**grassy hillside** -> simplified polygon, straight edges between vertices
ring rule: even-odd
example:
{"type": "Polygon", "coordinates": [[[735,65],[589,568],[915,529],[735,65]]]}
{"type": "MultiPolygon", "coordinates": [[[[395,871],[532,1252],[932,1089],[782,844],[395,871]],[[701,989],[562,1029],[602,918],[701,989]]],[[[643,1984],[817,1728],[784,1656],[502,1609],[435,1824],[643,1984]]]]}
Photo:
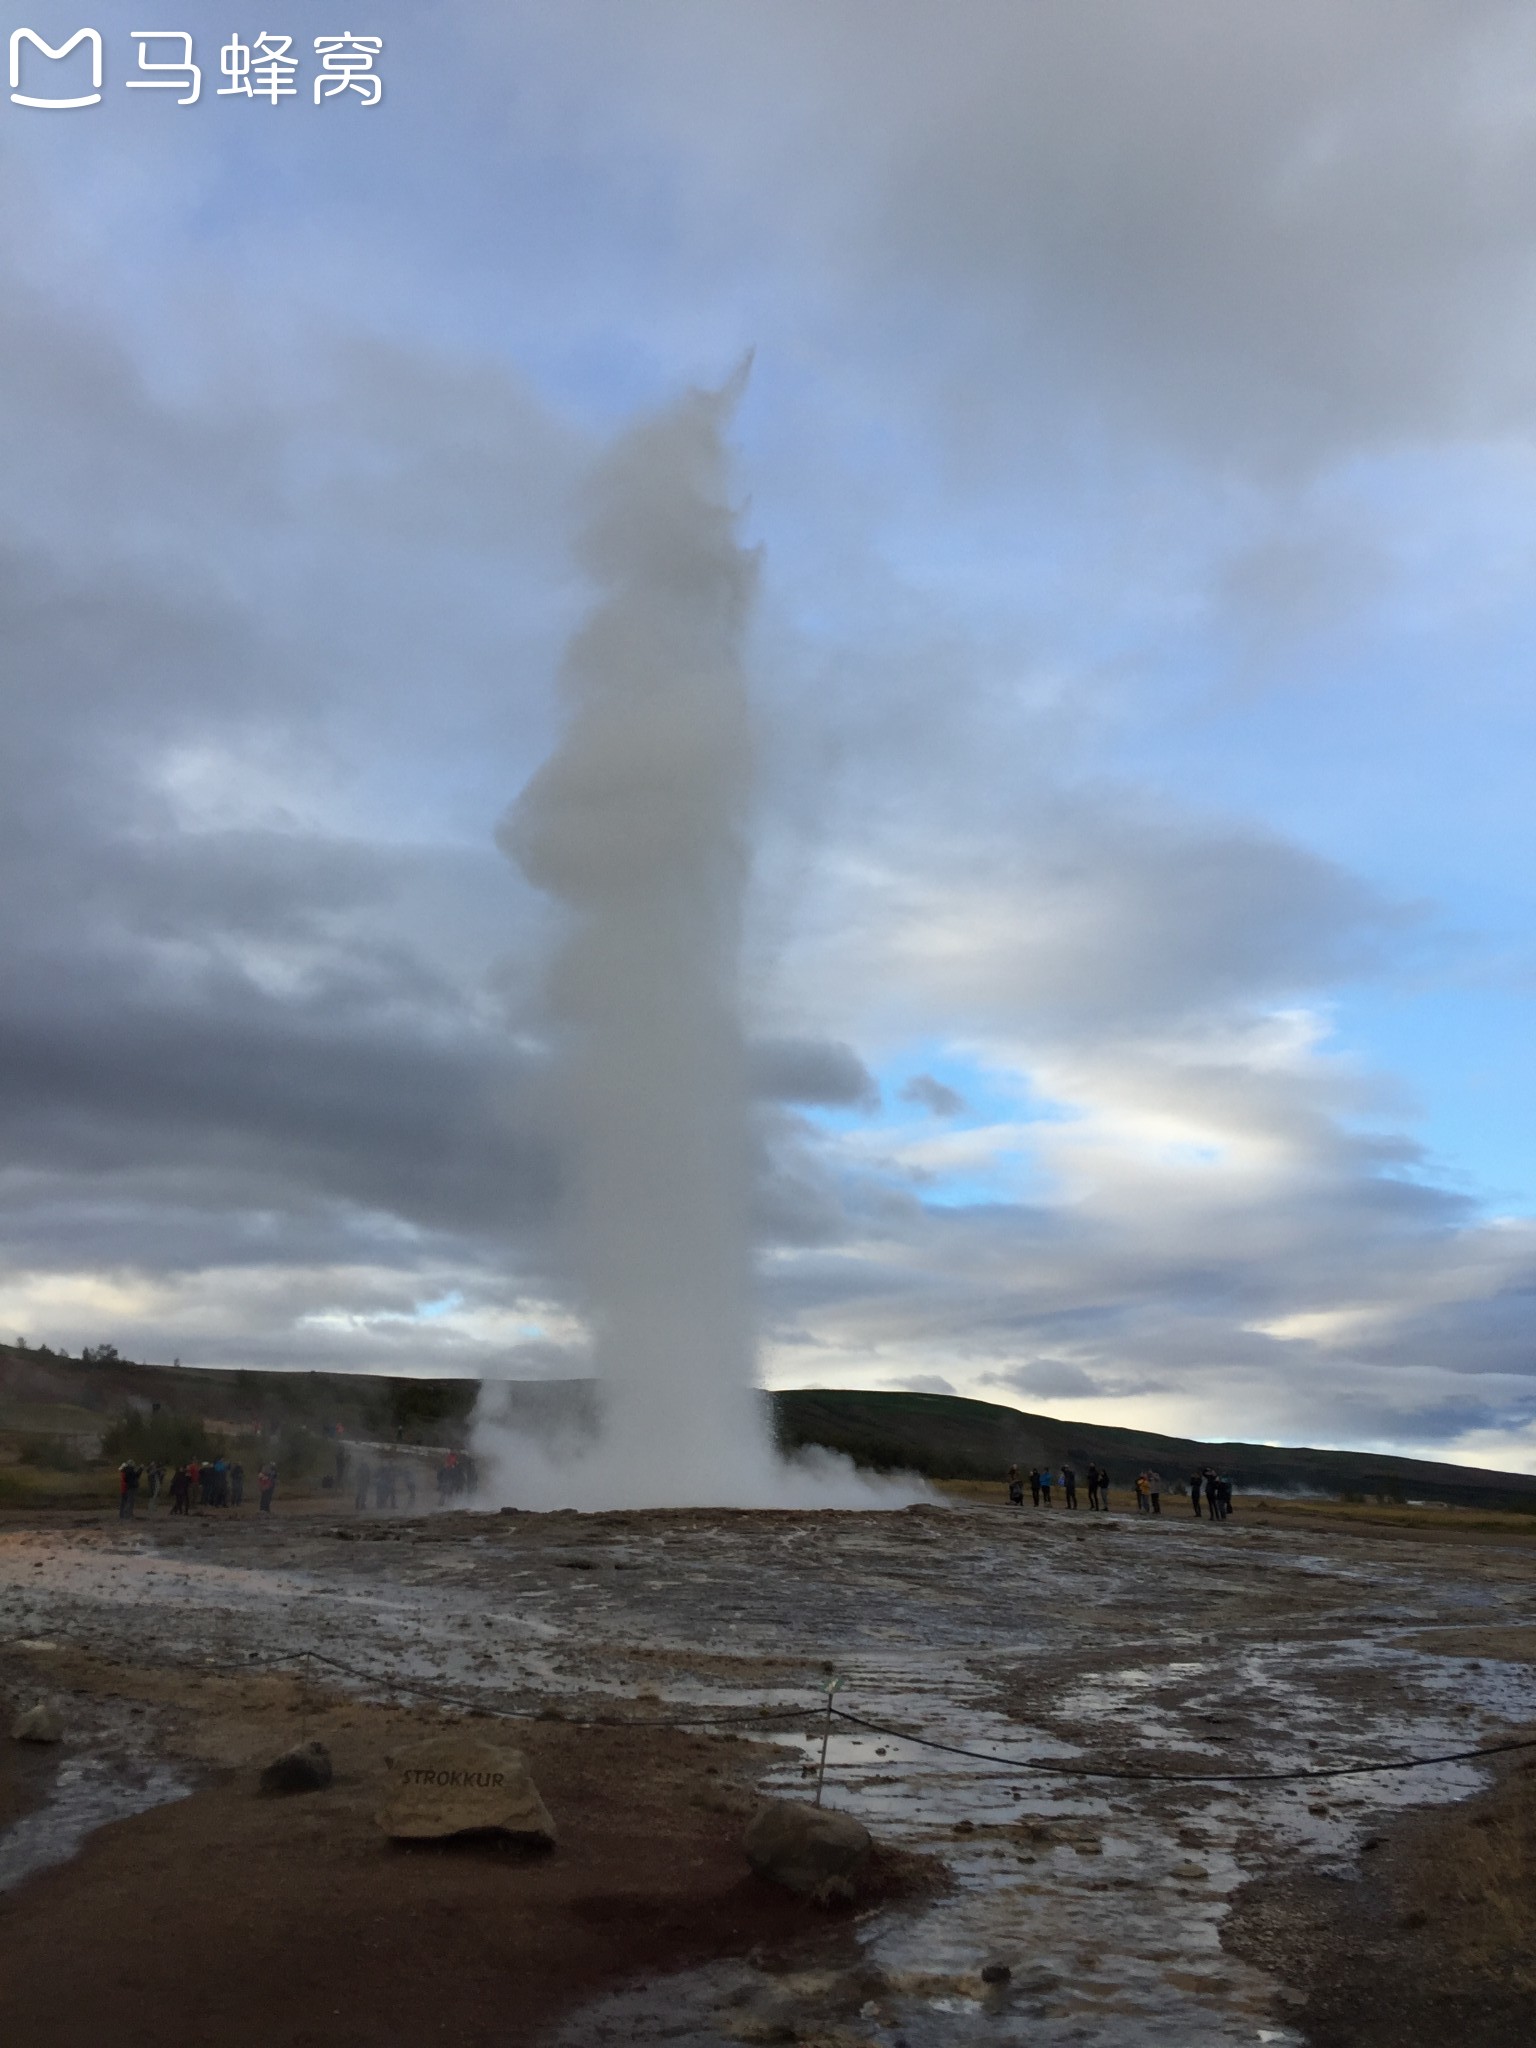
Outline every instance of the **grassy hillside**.
{"type": "MultiPolygon", "coordinates": [[[[1105,1465],[1124,1502],[1137,1470],[1156,1468],[1172,1489],[1200,1465],[1213,1464],[1245,1492],[1310,1493],[1384,1501],[1411,1499],[1536,1512],[1536,1477],[1357,1452],[1208,1442],[1110,1426],[1057,1420],[998,1404],[931,1394],[798,1390],[770,1396],[778,1438],[788,1448],[817,1443],[844,1452],[866,1467],[915,1470],[934,1478],[998,1480],[1009,1465],[1105,1465]]],[[[124,1415],[176,1419],[242,1438],[286,1438],[290,1446],[340,1427],[348,1438],[424,1444],[461,1443],[479,1390],[475,1381],[310,1373],[230,1371],[141,1364],[112,1357],[87,1361],[0,1345],[0,1460],[36,1459],[39,1438],[59,1444],[59,1457],[90,1463],[124,1415]]],[[[586,1383],[521,1383],[498,1388],[498,1407],[537,1434],[553,1417],[591,1414],[593,1389],[586,1383]]]]}
{"type": "Polygon", "coordinates": [[[935,1478],[997,1478],[1011,1462],[1023,1468],[1072,1462],[1080,1473],[1090,1460],[1107,1469],[1125,1499],[1138,1470],[1153,1468],[1173,1487],[1202,1465],[1213,1465],[1245,1492],[1309,1492],[1387,1500],[1405,1498],[1536,1510],[1536,1478],[1408,1458],[1308,1448],[1208,1442],[1138,1430],[1060,1420],[990,1403],[930,1394],[802,1390],[774,1397],[781,1441],[791,1445],[818,1443],[844,1450],[862,1465],[915,1469],[935,1478]]]}
{"type": "Polygon", "coordinates": [[[0,1431],[44,1427],[56,1432],[78,1434],[82,1414],[103,1431],[128,1410],[165,1410],[214,1422],[233,1430],[263,1433],[298,1426],[320,1431],[338,1424],[347,1435],[406,1441],[452,1441],[460,1434],[478,1393],[477,1382],[304,1372],[231,1371],[146,1364],[114,1358],[85,1361],[50,1352],[0,1345],[0,1431]],[[39,1422],[44,1407],[68,1407],[70,1421],[39,1422]]]}

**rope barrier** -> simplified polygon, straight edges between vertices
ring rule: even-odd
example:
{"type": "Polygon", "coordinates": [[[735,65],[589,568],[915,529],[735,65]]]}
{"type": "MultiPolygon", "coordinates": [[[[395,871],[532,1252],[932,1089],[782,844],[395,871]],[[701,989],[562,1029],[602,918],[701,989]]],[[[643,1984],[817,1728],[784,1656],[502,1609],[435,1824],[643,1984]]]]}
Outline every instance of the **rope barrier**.
{"type": "MultiPolygon", "coordinates": [[[[1297,1783],[1415,1770],[1460,1762],[1474,1762],[1536,1749],[1536,1736],[1511,1739],[1434,1755],[1307,1767],[1183,1773],[1046,1759],[1006,1757],[883,1724],[848,1710],[829,1706],[766,1708],[655,1717],[570,1713],[559,1707],[517,1708],[411,1681],[394,1674],[365,1670],[315,1650],[267,1653],[260,1661],[264,1668],[319,1664],[367,1685],[408,1694],[497,1719],[521,1721],[556,1720],[570,1726],[619,1729],[760,1728],[822,1714],[892,1740],[992,1766],[1000,1775],[1029,1774],[1130,1783],[1179,1785],[1297,1783]]],[[[190,1671],[203,1668],[179,1662],[177,1668],[190,1671]]],[[[12,1637],[4,1640],[5,1647],[28,1638],[12,1637]]]]}
{"type": "Polygon", "coordinates": [[[1208,1773],[1177,1773],[1088,1765],[1044,1759],[1010,1759],[888,1727],[841,1709],[832,1709],[832,1716],[896,1740],[998,1766],[1005,1772],[1025,1771],[1067,1777],[1181,1784],[1254,1783],[1294,1782],[1419,1769],[1441,1764],[1481,1759],[1536,1747],[1536,1737],[1520,1738],[1440,1755],[1275,1771],[1257,1770],[1208,1773]]]}

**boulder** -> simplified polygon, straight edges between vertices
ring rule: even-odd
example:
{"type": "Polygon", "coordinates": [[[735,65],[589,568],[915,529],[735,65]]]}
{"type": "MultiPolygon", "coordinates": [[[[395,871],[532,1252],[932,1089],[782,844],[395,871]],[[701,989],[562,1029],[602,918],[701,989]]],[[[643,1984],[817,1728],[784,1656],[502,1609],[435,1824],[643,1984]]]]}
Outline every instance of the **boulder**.
{"type": "Polygon", "coordinates": [[[556,1827],[519,1752],[468,1733],[456,1733],[416,1745],[389,1760],[389,1792],[376,1818],[387,1835],[398,1840],[431,1840],[469,1834],[495,1835],[547,1850],[556,1844],[556,1827]]]}
{"type": "Polygon", "coordinates": [[[800,1894],[828,1903],[850,1899],[853,1879],[868,1858],[873,1843],[867,1829],[850,1815],[796,1801],[773,1801],[760,1804],[749,1822],[742,1841],[749,1862],[755,1872],[800,1894]]]}
{"type": "Polygon", "coordinates": [[[57,1712],[45,1703],[39,1703],[16,1716],[11,1732],[14,1740],[42,1744],[56,1744],[63,1740],[63,1725],[57,1712]]]}
{"type": "Polygon", "coordinates": [[[311,1741],[291,1749],[276,1758],[261,1771],[260,1790],[268,1794],[288,1794],[324,1789],[332,1782],[333,1772],[328,1749],[318,1741],[311,1741]]]}

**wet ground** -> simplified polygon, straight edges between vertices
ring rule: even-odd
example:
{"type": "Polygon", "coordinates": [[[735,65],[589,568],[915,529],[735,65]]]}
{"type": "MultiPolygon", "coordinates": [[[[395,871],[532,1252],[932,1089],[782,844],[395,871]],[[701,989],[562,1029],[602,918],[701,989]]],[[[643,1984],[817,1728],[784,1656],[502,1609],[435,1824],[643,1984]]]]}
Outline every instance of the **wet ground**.
{"type": "MultiPolygon", "coordinates": [[[[923,1901],[887,1907],[829,1933],[824,1954],[766,1951],[612,1991],[568,2014],[552,2038],[569,2048],[601,2041],[695,2045],[794,2039],[835,2044],[1295,2042],[1287,1985],[1222,1947],[1229,1899],[1246,1880],[1293,1866],[1343,1888],[1358,1882],[1360,1849],[1394,1809],[1464,1799],[1486,1781],[1477,1763],[1281,1784],[1175,1782],[1180,1778],[1465,1750],[1536,1720],[1536,1588],[1526,1543],[1417,1541],[1398,1532],[1315,1530],[970,1506],[862,1514],[443,1515],[415,1521],[311,1515],[12,1526],[0,1532],[0,1637],[41,1696],[54,1641],[127,1667],[235,1673],[314,1653],[313,1685],[403,1703],[414,1685],[506,1712],[619,1713],[640,1721],[709,1712],[771,1738],[762,1787],[804,1796],[818,1767],[830,1679],[837,1707],[902,1735],[835,1721],[827,1753],[826,1800],[861,1816],[880,1839],[941,1858],[953,1881],[923,1901]],[[916,1744],[911,1734],[1003,1760],[996,1764],[916,1744]]],[[[70,1835],[94,1796],[173,1797],[181,1782],[147,1737],[136,1760],[105,1732],[68,1761],[76,1776],[51,1794],[60,1825],[25,1816],[0,1835],[0,1881],[70,1835]]]]}

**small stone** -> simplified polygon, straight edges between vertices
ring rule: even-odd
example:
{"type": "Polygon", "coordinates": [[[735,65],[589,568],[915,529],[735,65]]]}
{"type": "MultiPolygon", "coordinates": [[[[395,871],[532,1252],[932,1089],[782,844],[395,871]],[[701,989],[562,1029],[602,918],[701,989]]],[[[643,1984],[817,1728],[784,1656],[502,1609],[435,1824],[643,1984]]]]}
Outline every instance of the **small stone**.
{"type": "Polygon", "coordinates": [[[867,1859],[873,1843],[867,1830],[853,1816],[797,1801],[771,1801],[758,1806],[745,1831],[742,1843],[749,1862],[756,1873],[823,1904],[846,1903],[852,1896],[852,1880],[867,1859]]]}
{"type": "Polygon", "coordinates": [[[57,1712],[45,1703],[39,1703],[17,1716],[12,1727],[12,1738],[17,1741],[41,1744],[57,1744],[63,1740],[63,1725],[57,1712]]]}
{"type": "Polygon", "coordinates": [[[317,1740],[289,1749],[263,1768],[260,1777],[260,1790],[266,1794],[288,1794],[319,1790],[329,1786],[333,1777],[332,1763],[327,1748],[317,1740]]]}
{"type": "Polygon", "coordinates": [[[980,1973],[983,1982],[990,1985],[1007,1983],[1011,1979],[1012,1973],[1011,1966],[1005,1962],[993,1960],[984,1964],[980,1973]]]}
{"type": "Polygon", "coordinates": [[[543,1849],[555,1847],[556,1828],[519,1751],[496,1745],[480,1735],[466,1732],[444,1736],[396,1753],[392,1761],[389,1793],[377,1817],[386,1834],[398,1840],[431,1840],[471,1834],[497,1835],[543,1849]]]}

